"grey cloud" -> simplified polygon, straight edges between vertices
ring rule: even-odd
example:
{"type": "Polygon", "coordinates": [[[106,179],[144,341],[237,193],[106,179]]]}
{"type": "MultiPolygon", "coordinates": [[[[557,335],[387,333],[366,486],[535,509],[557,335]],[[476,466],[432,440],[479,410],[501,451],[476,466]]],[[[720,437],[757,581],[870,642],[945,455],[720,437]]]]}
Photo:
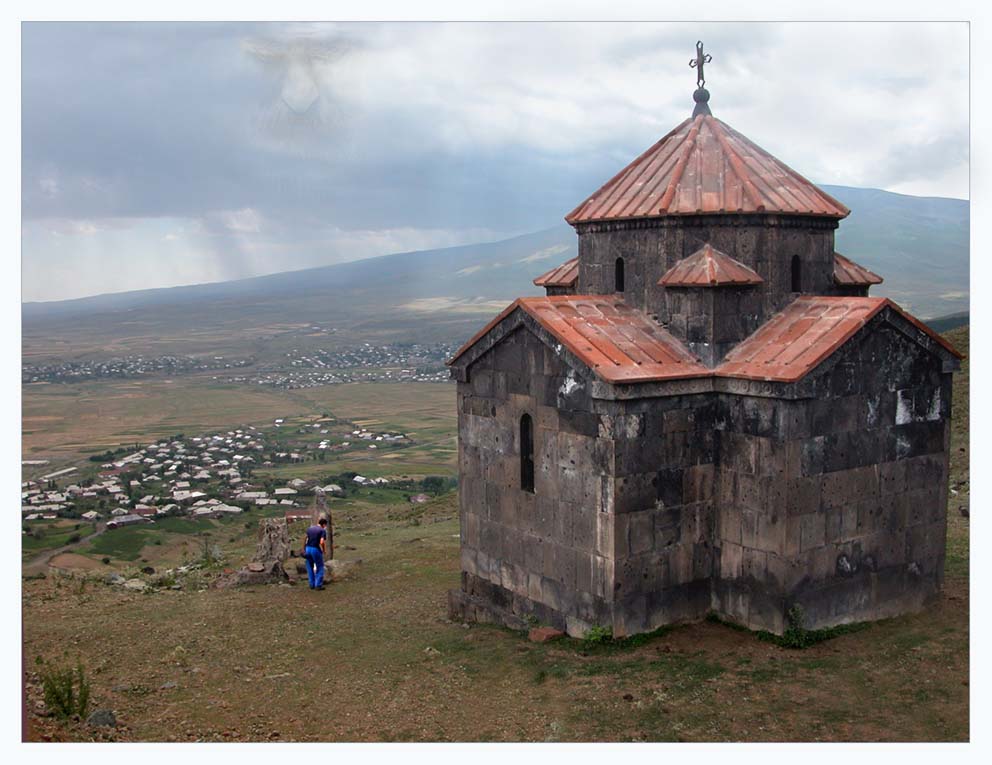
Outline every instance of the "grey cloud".
{"type": "MultiPolygon", "coordinates": [[[[889,25],[882,33],[865,25],[688,24],[370,24],[28,23],[22,27],[22,208],[25,221],[87,221],[172,218],[201,221],[211,273],[235,276],[285,266],[296,242],[307,259],[320,257],[320,231],[406,231],[429,231],[482,230],[518,233],[553,225],[589,193],[691,112],[694,75],[687,65],[699,37],[715,58],[706,73],[715,114],[817,181],[883,187],[931,181],[931,193],[964,194],[964,189],[937,186],[940,166],[967,164],[967,73],[944,59],[943,47],[967,38],[952,25],[889,25]],[[266,225],[259,233],[231,231],[224,216],[250,208],[266,225]],[[851,54],[873,45],[871,61],[851,54]]],[[[26,259],[52,257],[34,237],[26,259]]]]}

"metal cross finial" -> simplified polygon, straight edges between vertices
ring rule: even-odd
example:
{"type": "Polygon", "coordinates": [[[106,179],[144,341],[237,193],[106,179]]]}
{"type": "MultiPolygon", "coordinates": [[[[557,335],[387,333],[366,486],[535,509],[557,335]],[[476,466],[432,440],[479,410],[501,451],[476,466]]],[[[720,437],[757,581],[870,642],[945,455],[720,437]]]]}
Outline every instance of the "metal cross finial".
{"type": "Polygon", "coordinates": [[[696,46],[696,58],[689,61],[689,66],[697,69],[697,87],[703,88],[705,83],[704,72],[704,64],[710,62],[712,58],[710,54],[704,54],[702,41],[697,41],[696,46]]]}

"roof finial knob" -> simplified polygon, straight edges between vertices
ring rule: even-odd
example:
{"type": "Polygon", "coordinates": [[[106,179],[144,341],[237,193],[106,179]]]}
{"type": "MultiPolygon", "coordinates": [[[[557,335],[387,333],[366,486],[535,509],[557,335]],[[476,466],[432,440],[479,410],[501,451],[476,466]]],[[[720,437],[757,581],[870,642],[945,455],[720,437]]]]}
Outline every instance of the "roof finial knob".
{"type": "Polygon", "coordinates": [[[690,67],[697,69],[697,88],[693,95],[694,102],[696,103],[693,113],[693,117],[700,115],[709,115],[711,112],[708,106],[708,101],[710,96],[709,92],[705,89],[704,64],[709,63],[712,59],[711,55],[704,53],[704,46],[702,41],[697,41],[696,46],[696,57],[689,62],[690,67]]]}

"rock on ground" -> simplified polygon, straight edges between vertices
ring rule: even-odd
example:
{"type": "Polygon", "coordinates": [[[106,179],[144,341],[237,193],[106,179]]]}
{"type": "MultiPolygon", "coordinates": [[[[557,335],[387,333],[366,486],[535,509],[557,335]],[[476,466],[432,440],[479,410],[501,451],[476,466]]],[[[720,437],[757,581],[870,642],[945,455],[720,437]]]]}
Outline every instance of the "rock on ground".
{"type": "Polygon", "coordinates": [[[287,523],[283,518],[262,519],[259,524],[258,539],[254,556],[248,565],[238,570],[226,573],[211,583],[212,588],[221,588],[286,582],[289,577],[282,563],[290,556],[291,548],[287,523]]]}
{"type": "Polygon", "coordinates": [[[97,709],[92,712],[87,719],[88,724],[95,727],[116,727],[117,723],[116,718],[112,710],[106,709],[97,709]]]}
{"type": "Polygon", "coordinates": [[[335,582],[352,576],[361,565],[362,561],[361,559],[345,561],[334,559],[325,561],[325,577],[328,581],[335,582]]]}
{"type": "Polygon", "coordinates": [[[283,518],[262,519],[259,524],[257,547],[252,561],[265,564],[274,560],[283,561],[290,556],[291,545],[287,523],[283,518]]]}

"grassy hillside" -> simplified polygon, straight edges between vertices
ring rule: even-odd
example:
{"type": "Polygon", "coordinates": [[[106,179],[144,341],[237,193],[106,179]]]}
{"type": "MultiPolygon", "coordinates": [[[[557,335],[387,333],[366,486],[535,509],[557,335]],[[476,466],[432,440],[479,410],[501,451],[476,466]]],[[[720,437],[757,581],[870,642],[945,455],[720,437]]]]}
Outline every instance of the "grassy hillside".
{"type": "MultiPolygon", "coordinates": [[[[516,633],[485,625],[460,625],[446,620],[446,592],[459,584],[457,501],[454,493],[418,508],[372,496],[344,501],[336,516],[338,557],[364,560],[354,576],[317,593],[299,585],[129,593],[77,574],[24,581],[22,600],[29,711],[40,698],[35,661],[80,661],[92,682],[95,705],[115,709],[122,726],[108,733],[27,713],[30,740],[233,741],[967,741],[969,737],[969,363],[966,357],[954,384],[946,579],[941,599],[922,613],[879,622],[800,651],[781,648],[750,633],[707,622],[666,629],[631,646],[593,645],[571,639],[537,646],[516,633]]],[[[150,536],[128,537],[115,554],[134,555],[156,567],[174,565],[199,549],[200,540],[164,528],[164,543],[156,546],[150,536]]],[[[234,567],[251,556],[253,531],[239,518],[207,528],[234,567]]],[[[419,418],[411,400],[390,408],[390,396],[373,401],[358,396],[346,403],[368,418],[419,418]]],[[[443,403],[435,402],[422,416],[428,427],[444,428],[443,403]]],[[[967,355],[969,332],[966,326],[946,335],[967,355]]],[[[86,558],[98,576],[108,567],[86,558]]]]}

